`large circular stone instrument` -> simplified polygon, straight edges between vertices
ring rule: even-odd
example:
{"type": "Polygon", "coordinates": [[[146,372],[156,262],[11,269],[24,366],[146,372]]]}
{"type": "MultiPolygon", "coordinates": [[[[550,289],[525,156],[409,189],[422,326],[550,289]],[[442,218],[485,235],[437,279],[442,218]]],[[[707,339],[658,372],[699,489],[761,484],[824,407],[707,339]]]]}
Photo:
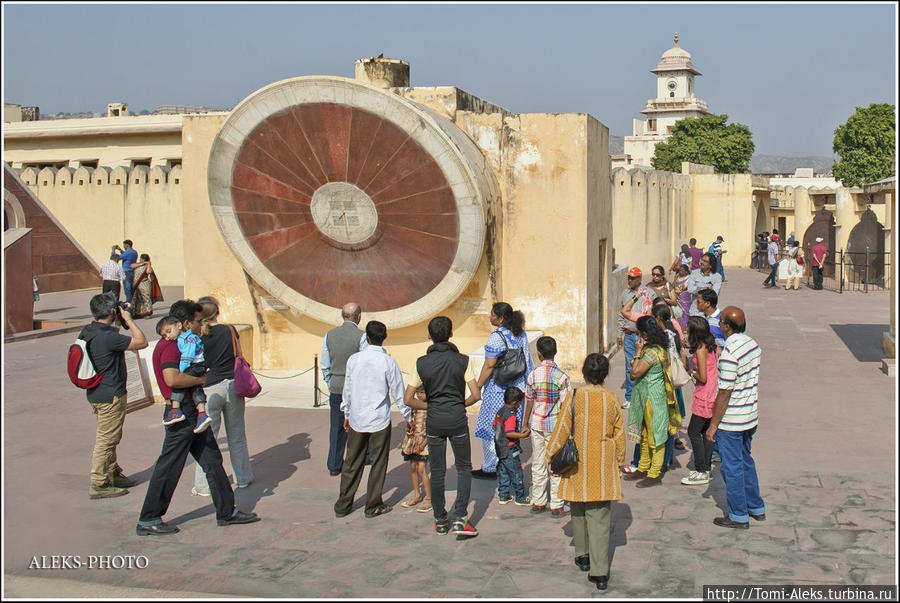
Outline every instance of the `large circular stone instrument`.
{"type": "Polygon", "coordinates": [[[338,308],[347,302],[358,302],[368,317],[396,327],[425,321],[451,304],[465,290],[481,260],[485,239],[485,207],[499,189],[479,150],[452,122],[389,91],[348,79],[333,77],[301,77],[274,83],[252,94],[236,107],[214,139],[209,162],[209,193],[214,216],[224,238],[248,274],[269,293],[297,311],[324,322],[334,323],[338,308]]]}

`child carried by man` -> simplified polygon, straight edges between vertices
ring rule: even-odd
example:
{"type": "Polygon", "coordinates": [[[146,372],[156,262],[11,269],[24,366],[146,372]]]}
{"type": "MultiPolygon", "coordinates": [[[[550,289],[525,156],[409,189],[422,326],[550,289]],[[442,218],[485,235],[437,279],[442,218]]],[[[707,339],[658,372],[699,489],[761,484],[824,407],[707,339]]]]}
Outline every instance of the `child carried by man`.
{"type": "MultiPolygon", "coordinates": [[[[181,323],[174,317],[171,322],[166,321],[160,333],[167,340],[176,340],[181,356],[179,371],[191,376],[200,377],[206,374],[203,343],[201,337],[190,330],[183,331],[181,323]]],[[[185,398],[186,392],[190,392],[192,399],[196,405],[198,413],[197,423],[193,431],[199,433],[206,429],[211,423],[211,419],[206,412],[206,395],[201,385],[188,388],[172,388],[170,399],[171,405],[167,405],[163,425],[170,425],[185,420],[185,416],[179,407],[185,398]]]]}

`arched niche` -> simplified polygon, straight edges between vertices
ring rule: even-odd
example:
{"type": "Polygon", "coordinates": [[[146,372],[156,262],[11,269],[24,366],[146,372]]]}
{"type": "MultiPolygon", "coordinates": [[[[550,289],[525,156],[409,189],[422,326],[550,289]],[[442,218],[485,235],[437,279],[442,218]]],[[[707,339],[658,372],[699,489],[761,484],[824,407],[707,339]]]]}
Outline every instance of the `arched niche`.
{"type": "Polygon", "coordinates": [[[55,177],[55,183],[57,187],[63,187],[70,186],[72,183],[74,171],[76,171],[71,168],[67,167],[62,167],[57,170],[55,177]]]}
{"type": "Polygon", "coordinates": [[[122,166],[118,166],[113,168],[109,176],[109,181],[110,185],[120,185],[125,186],[128,182],[129,173],[128,169],[122,166]]]}
{"type": "Polygon", "coordinates": [[[147,166],[139,165],[132,168],[129,174],[129,184],[136,185],[146,184],[148,181],[149,168],[147,166]]]}
{"type": "Polygon", "coordinates": [[[73,186],[88,186],[91,182],[91,177],[94,171],[94,168],[84,166],[80,166],[75,171],[72,177],[72,182],[73,186]]]}

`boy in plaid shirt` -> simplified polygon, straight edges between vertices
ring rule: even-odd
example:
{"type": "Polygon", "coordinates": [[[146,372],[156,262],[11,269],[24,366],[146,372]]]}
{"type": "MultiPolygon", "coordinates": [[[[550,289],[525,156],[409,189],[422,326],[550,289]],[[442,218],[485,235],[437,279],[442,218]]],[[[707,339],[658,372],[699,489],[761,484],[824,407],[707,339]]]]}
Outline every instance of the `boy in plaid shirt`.
{"type": "MultiPolygon", "coordinates": [[[[536,514],[546,511],[548,499],[547,491],[549,470],[545,457],[546,448],[556,422],[562,402],[570,390],[568,375],[558,367],[554,361],[557,350],[557,343],[552,337],[544,336],[537,339],[536,346],[541,364],[530,373],[526,380],[524,424],[530,426],[533,447],[532,462],[532,505],[531,512],[536,514]]],[[[549,495],[551,514],[560,519],[570,511],[558,497],[560,477],[549,477],[549,495]]]]}

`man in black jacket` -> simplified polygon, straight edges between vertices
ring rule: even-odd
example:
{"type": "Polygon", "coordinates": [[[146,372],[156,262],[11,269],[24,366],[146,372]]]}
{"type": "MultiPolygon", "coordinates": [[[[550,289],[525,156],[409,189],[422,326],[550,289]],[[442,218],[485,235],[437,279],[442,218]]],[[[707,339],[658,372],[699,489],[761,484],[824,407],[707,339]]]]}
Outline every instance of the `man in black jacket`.
{"type": "Polygon", "coordinates": [[[127,487],[136,485],[135,481],[125,476],[117,462],[116,449],[122,437],[127,401],[125,351],[145,349],[149,343],[128,310],[121,310],[122,318],[131,332],[131,337],[120,333],[115,324],[118,300],[110,291],[93,296],[90,301],[90,310],[95,320],[81,330],[79,338],[86,341],[88,354],[97,373],[104,376],[97,386],[85,392],[97,421],[97,426],[90,478],[89,499],[97,499],[121,496],[128,493],[127,487]]]}
{"type": "Polygon", "coordinates": [[[406,405],[413,409],[426,409],[426,435],[431,466],[431,480],[432,502],[436,531],[440,534],[452,533],[463,536],[477,536],[477,530],[469,524],[467,511],[471,487],[471,449],[466,408],[480,399],[480,389],[476,387],[476,381],[467,356],[460,353],[449,340],[452,335],[452,322],[447,316],[437,316],[428,323],[429,338],[433,341],[426,354],[418,359],[409,379],[404,399],[406,405]],[[449,518],[445,506],[444,488],[446,469],[446,443],[448,439],[453,450],[457,474],[457,496],[449,518]],[[424,387],[426,402],[416,399],[416,389],[424,387]],[[466,398],[466,385],[472,393],[466,398]]]}

